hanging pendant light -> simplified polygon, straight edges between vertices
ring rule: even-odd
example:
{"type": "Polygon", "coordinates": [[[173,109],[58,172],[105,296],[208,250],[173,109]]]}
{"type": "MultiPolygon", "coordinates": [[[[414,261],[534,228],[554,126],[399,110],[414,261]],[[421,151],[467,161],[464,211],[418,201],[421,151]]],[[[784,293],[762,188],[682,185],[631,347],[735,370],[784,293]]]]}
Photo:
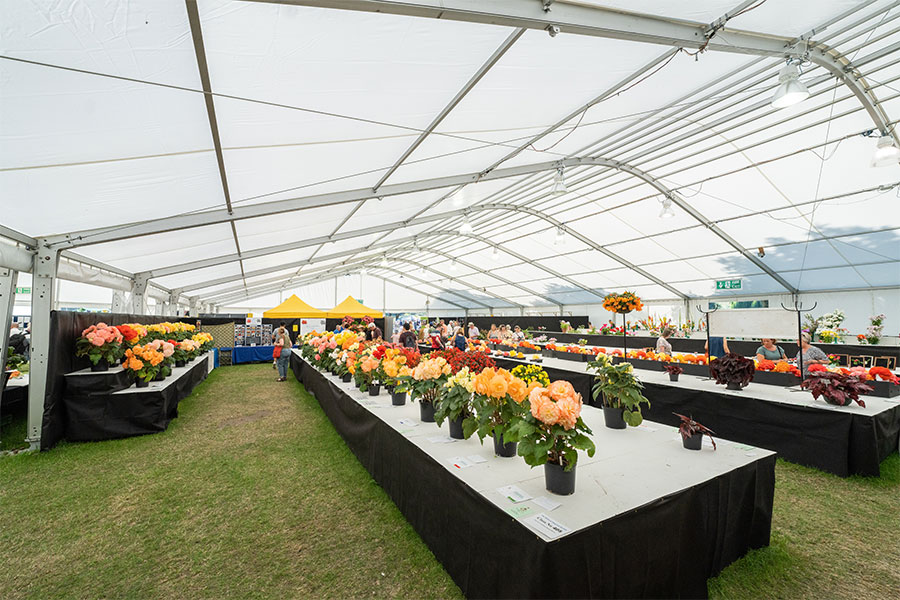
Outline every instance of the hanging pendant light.
{"type": "Polygon", "coordinates": [[[464,221],[460,227],[459,232],[462,235],[470,235],[474,232],[474,228],[469,220],[468,215],[465,215],[464,221]]]}
{"type": "Polygon", "coordinates": [[[882,167],[896,165],[900,159],[900,151],[894,143],[891,135],[884,135],[878,138],[877,147],[872,159],[872,167],[882,167]]]}
{"type": "Polygon", "coordinates": [[[451,261],[450,268],[451,271],[456,271],[457,269],[457,263],[455,259],[451,261]]]}
{"type": "Polygon", "coordinates": [[[499,251],[497,247],[494,247],[491,255],[491,259],[495,261],[499,260],[500,256],[499,251]]]}
{"type": "Polygon", "coordinates": [[[566,238],[565,231],[563,226],[559,226],[556,230],[554,241],[554,246],[563,246],[566,242],[566,238]]]}
{"type": "Polygon", "coordinates": [[[779,86],[776,90],[771,102],[771,106],[779,109],[788,107],[803,101],[809,97],[810,93],[807,87],[799,79],[800,74],[799,69],[795,64],[788,63],[779,71],[779,86]]]}
{"type": "Polygon", "coordinates": [[[553,179],[553,182],[550,193],[553,195],[561,195],[567,193],[568,189],[565,180],[564,171],[564,167],[559,167],[553,179]]]}
{"type": "Polygon", "coordinates": [[[675,213],[672,207],[672,200],[670,197],[666,197],[661,200],[661,209],[659,214],[659,218],[667,219],[675,216],[675,213]]]}

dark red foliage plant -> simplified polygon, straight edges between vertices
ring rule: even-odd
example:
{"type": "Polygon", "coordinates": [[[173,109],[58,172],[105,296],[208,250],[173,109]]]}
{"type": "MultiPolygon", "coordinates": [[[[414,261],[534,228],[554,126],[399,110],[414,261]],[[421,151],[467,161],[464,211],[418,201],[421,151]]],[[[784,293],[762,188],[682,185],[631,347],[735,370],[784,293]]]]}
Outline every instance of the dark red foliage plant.
{"type": "Polygon", "coordinates": [[[672,375],[679,375],[683,373],[683,368],[676,364],[664,363],[663,367],[665,371],[672,375]]]}
{"type": "Polygon", "coordinates": [[[840,406],[847,406],[853,401],[865,409],[865,402],[859,399],[859,395],[873,391],[872,387],[856,377],[837,372],[810,372],[807,378],[801,383],[801,387],[809,389],[815,399],[821,397],[828,403],[840,406]]]}
{"type": "Polygon", "coordinates": [[[745,386],[752,380],[755,372],[755,366],[753,360],[744,357],[735,353],[728,353],[709,362],[710,371],[717,383],[721,385],[729,384],[745,386]]]}
{"type": "Polygon", "coordinates": [[[710,438],[714,450],[716,450],[716,444],[712,434],[715,433],[714,432],[701,424],[693,420],[693,417],[688,417],[678,413],[673,413],[681,419],[679,430],[684,440],[696,434],[704,435],[705,433],[710,438]]]}

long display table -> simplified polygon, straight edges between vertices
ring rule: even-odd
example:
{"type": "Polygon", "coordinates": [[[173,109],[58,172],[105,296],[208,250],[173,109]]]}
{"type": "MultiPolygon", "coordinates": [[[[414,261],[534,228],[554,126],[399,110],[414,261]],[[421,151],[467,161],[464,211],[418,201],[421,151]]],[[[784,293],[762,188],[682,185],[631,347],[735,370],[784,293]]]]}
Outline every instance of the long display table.
{"type": "Polygon", "coordinates": [[[172,368],[172,374],[163,381],[153,381],[147,388],[137,388],[125,376],[120,367],[115,367],[106,372],[96,373],[85,370],[66,375],[67,390],[64,396],[65,412],[65,438],[71,441],[95,441],[128,437],[164,431],[177,415],[178,403],[190,394],[194,387],[203,380],[211,369],[211,355],[207,354],[184,366],[172,368]]]}
{"type": "Polygon", "coordinates": [[[542,469],[530,469],[521,458],[495,458],[489,439],[483,446],[475,439],[448,442],[448,428],[420,422],[418,407],[412,403],[395,408],[386,394],[374,398],[308,365],[295,350],[291,357],[292,372],[315,397],[343,439],[416,530],[468,598],[706,597],[706,580],[751,549],[765,546],[769,543],[774,487],[774,453],[725,441],[715,453],[707,447],[699,452],[683,449],[676,429],[656,424],[626,431],[605,429],[600,411],[586,406],[582,415],[594,432],[595,457],[579,456],[575,495],[562,497],[546,493],[542,469]],[[512,485],[533,499],[514,503],[499,488],[512,485]],[[540,507],[545,498],[560,504],[552,510],[540,507]]]}
{"type": "MultiPolygon", "coordinates": [[[[880,476],[880,462],[899,449],[900,442],[900,397],[891,398],[865,397],[866,409],[856,405],[838,407],[813,398],[809,392],[796,387],[783,387],[752,383],[741,391],[731,391],[706,378],[681,375],[679,382],[670,382],[666,372],[635,369],[645,388],[644,393],[650,402],[650,407],[641,409],[646,419],[662,423],[677,425],[678,419],[673,412],[690,415],[723,437],[775,451],[784,459],[846,477],[850,475],[880,476]]],[[[591,374],[584,363],[545,358],[541,365],[552,377],[568,380],[586,398],[590,398],[591,374]]],[[[500,365],[508,368],[527,361],[494,358],[500,365]]]]}

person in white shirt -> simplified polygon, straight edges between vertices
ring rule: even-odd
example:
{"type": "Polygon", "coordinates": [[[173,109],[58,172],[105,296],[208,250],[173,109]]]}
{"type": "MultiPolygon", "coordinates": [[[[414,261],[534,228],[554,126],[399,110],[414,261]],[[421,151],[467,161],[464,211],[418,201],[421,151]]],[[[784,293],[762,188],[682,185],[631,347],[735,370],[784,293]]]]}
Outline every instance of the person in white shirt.
{"type": "Polygon", "coordinates": [[[468,327],[468,336],[470,339],[474,339],[478,337],[480,332],[478,328],[471,322],[469,322],[468,327]]]}

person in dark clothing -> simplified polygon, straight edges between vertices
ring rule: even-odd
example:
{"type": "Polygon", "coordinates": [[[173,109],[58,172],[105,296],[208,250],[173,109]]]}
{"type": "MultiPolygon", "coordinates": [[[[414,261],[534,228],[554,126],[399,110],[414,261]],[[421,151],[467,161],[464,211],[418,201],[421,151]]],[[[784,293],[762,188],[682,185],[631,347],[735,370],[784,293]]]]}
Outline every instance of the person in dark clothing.
{"type": "Polygon", "coordinates": [[[366,332],[366,339],[369,341],[375,341],[382,340],[383,334],[381,330],[373,323],[369,323],[368,328],[366,332]]]}
{"type": "Polygon", "coordinates": [[[453,343],[456,348],[462,351],[465,351],[467,347],[467,339],[461,327],[457,328],[453,339],[453,343]]]}
{"type": "Polygon", "coordinates": [[[717,357],[715,358],[721,357],[730,352],[727,341],[724,337],[712,337],[711,336],[705,346],[708,358],[717,357]]]}
{"type": "Polygon", "coordinates": [[[403,324],[403,330],[399,337],[399,341],[400,345],[406,348],[417,349],[417,336],[411,329],[411,324],[407,322],[403,324]]]}

